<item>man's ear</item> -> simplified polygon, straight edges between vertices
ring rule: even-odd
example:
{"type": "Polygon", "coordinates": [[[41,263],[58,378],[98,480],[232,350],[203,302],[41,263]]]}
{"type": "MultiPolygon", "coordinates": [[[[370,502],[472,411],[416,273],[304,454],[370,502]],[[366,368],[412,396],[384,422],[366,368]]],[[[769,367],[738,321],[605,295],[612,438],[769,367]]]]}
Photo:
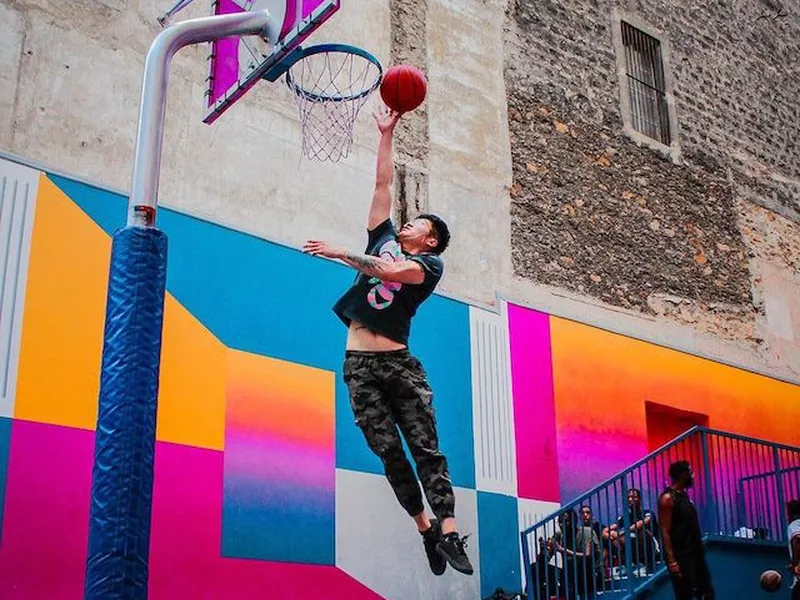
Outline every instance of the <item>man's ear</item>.
{"type": "Polygon", "coordinates": [[[426,239],[426,243],[429,248],[431,249],[435,249],[438,244],[438,239],[433,236],[428,236],[426,239]]]}

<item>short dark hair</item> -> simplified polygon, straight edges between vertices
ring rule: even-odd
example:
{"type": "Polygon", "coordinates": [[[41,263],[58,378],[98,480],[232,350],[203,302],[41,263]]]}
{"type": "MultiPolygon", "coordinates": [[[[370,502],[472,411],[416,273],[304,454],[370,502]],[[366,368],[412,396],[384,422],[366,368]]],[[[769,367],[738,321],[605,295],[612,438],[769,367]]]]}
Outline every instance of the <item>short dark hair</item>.
{"type": "Polygon", "coordinates": [[[791,519],[800,519],[800,499],[795,499],[787,502],[787,511],[791,519]]]}
{"type": "Polygon", "coordinates": [[[688,461],[684,460],[680,460],[675,462],[670,465],[669,470],[669,475],[672,482],[678,481],[679,477],[690,470],[690,465],[688,461]]]}
{"type": "Polygon", "coordinates": [[[449,229],[445,222],[439,217],[437,215],[425,213],[418,216],[418,218],[428,220],[432,225],[434,237],[437,239],[437,245],[432,251],[437,254],[443,253],[448,246],[450,241],[450,234],[449,229]]]}

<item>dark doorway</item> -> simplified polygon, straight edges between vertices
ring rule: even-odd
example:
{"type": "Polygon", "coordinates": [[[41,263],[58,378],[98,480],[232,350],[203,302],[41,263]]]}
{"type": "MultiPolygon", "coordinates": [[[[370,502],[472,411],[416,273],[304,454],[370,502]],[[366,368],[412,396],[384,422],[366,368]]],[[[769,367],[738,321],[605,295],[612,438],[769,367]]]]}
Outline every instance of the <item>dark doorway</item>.
{"type": "Polygon", "coordinates": [[[693,427],[698,426],[709,427],[709,415],[682,410],[666,405],[645,401],[648,445],[648,452],[652,452],[693,427]]]}

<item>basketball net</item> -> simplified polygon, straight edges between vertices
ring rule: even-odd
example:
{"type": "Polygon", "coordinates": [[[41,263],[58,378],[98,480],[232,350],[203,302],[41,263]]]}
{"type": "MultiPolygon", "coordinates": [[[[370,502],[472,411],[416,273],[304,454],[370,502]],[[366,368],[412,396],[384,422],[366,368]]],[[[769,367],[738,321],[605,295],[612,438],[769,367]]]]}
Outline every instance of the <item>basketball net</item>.
{"type": "Polygon", "coordinates": [[[381,68],[372,57],[356,52],[357,48],[335,45],[326,45],[310,49],[305,56],[292,65],[287,72],[286,84],[294,93],[300,117],[303,156],[310,159],[336,162],[348,156],[353,143],[355,123],[360,111],[370,96],[380,84],[381,68]]]}

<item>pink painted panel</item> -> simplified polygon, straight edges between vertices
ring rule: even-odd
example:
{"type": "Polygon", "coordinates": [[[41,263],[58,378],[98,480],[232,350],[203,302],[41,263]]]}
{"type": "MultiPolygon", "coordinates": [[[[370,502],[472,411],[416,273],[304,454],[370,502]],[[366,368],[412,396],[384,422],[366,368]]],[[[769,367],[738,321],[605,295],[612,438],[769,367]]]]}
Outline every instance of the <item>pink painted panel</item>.
{"type": "Polygon", "coordinates": [[[64,600],[83,598],[88,531],[90,492],[95,432],[16,420],[12,426],[6,497],[0,552],[0,598],[7,600],[55,599],[64,600]]]}
{"type": "MultiPolygon", "coordinates": [[[[150,599],[157,600],[188,598],[195,600],[253,600],[271,597],[296,600],[319,597],[339,597],[357,600],[380,600],[379,596],[334,567],[221,558],[222,452],[164,443],[157,443],[150,563],[150,599]]],[[[87,545],[94,432],[17,420],[12,425],[0,558],[0,597],[4,600],[28,600],[37,599],[78,600],[83,599],[87,545]]]]}
{"type": "Polygon", "coordinates": [[[151,550],[150,600],[173,600],[177,598],[191,598],[195,600],[241,600],[270,598],[297,599],[332,597],[356,600],[377,600],[379,596],[334,567],[221,558],[221,535],[223,456],[221,452],[164,443],[160,443],[157,451],[151,550]]]}
{"type": "Polygon", "coordinates": [[[559,479],[554,391],[550,337],[549,315],[509,304],[508,308],[511,354],[512,384],[514,403],[518,488],[518,497],[547,501],[559,501],[559,479]]]}

